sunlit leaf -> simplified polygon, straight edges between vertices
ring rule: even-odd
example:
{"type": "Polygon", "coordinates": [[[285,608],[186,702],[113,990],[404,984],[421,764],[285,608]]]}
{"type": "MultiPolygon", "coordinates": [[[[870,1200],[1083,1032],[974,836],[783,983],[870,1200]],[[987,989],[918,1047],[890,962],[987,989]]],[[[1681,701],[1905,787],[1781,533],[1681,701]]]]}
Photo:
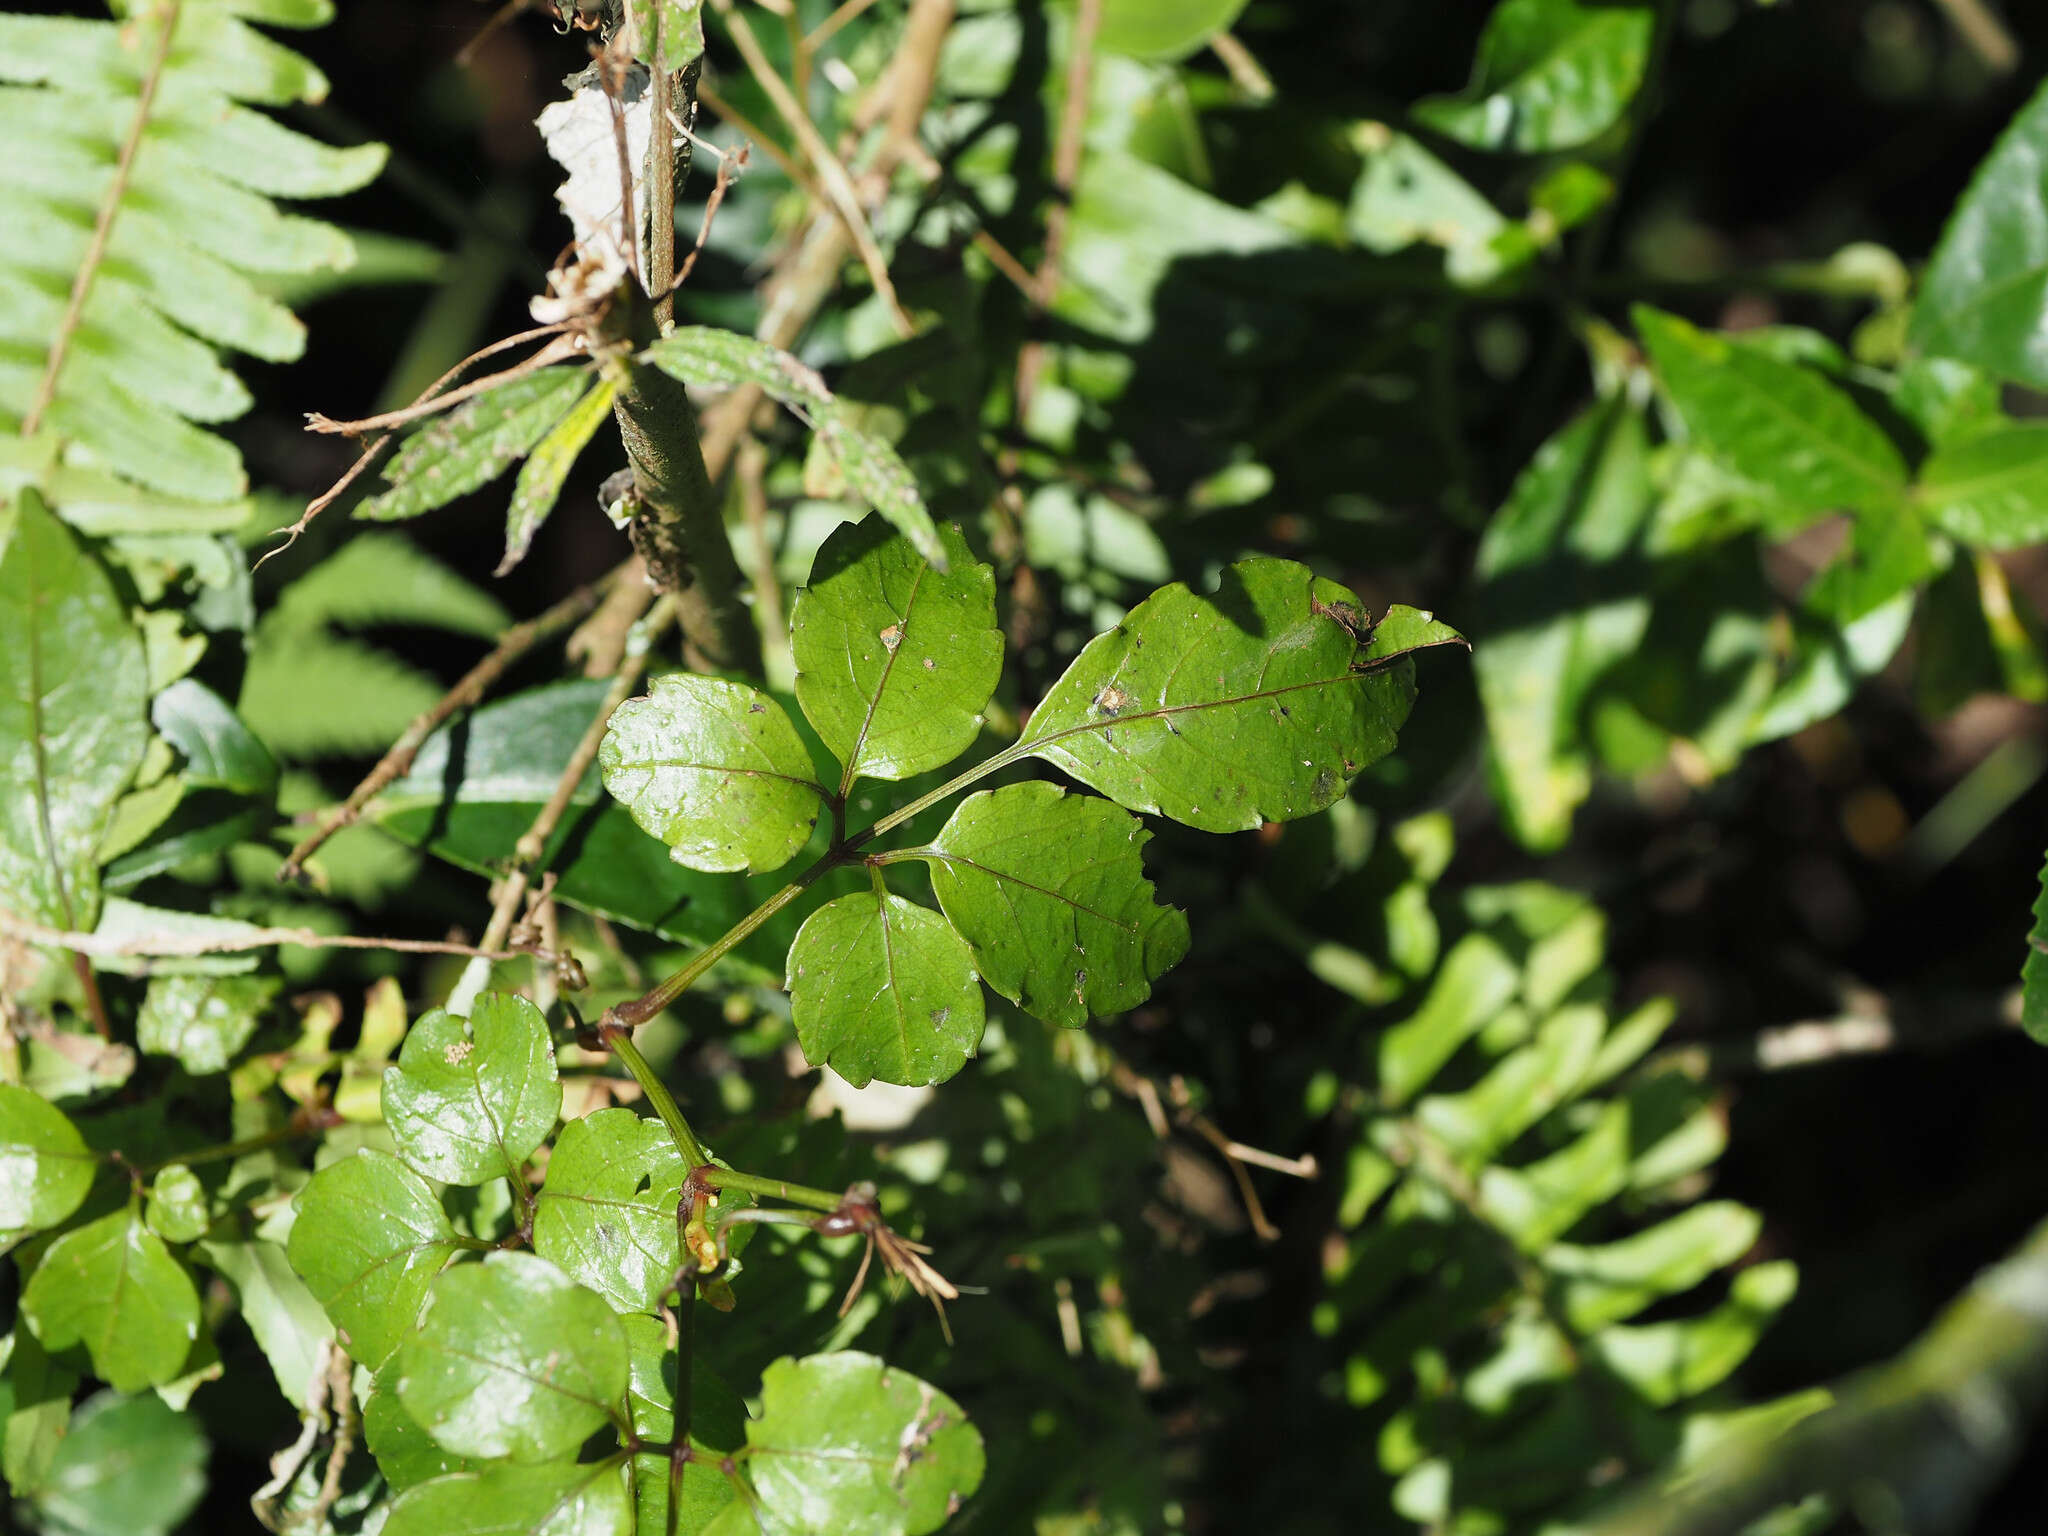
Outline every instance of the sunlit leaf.
{"type": "Polygon", "coordinates": [[[688,1171],[662,1123],[624,1108],[608,1108],[566,1124],[554,1147],[534,1213],[534,1250],[623,1312],[653,1312],[674,1283],[682,1260],[676,1214],[680,1186],[688,1171]]]}
{"type": "Polygon", "coordinates": [[[1479,48],[1472,81],[1461,95],[1425,98],[1412,109],[1417,120],[1455,140],[1480,149],[1544,153],[1577,147],[1600,134],[1617,121],[1641,85],[1653,28],[1653,10],[1646,6],[1585,4],[1580,0],[1502,0],[1489,17],[1479,48]]]}
{"type": "Polygon", "coordinates": [[[477,999],[467,1020],[437,1008],[416,1021],[406,1037],[397,1062],[383,1077],[383,1108],[401,1157],[426,1176],[462,1186],[513,1175],[552,1132],[562,1104],[554,1052],[545,1019],[532,1002],[511,993],[488,993],[477,999]]]}
{"type": "Polygon", "coordinates": [[[16,1084],[0,1084],[0,1246],[5,1246],[26,1232],[55,1227],[77,1209],[90,1189],[98,1162],[68,1118],[41,1096],[16,1084]]]}
{"type": "Polygon", "coordinates": [[[624,1467],[615,1463],[578,1464],[554,1462],[535,1466],[501,1466],[440,1477],[409,1487],[393,1503],[382,1536],[633,1536],[636,1527],[624,1467]]]}
{"type": "Polygon", "coordinates": [[[355,1360],[378,1369],[411,1330],[436,1275],[458,1249],[455,1230],[427,1184],[390,1153],[363,1150],[320,1169],[299,1194],[288,1249],[290,1262],[334,1322],[339,1340],[355,1360]]]}
{"type": "Polygon", "coordinates": [[[1187,953],[1190,929],[1182,912],[1156,903],[1140,857],[1149,835],[1135,817],[1102,799],[1067,793],[1050,783],[1025,783],[978,794],[963,800],[925,853],[941,908],[972,949],[973,963],[992,988],[1048,1022],[1072,1027],[1128,1010],[1149,997],[1151,984],[1187,953]]]}
{"type": "Polygon", "coordinates": [[[178,1377],[199,1333],[199,1298],[190,1276],[145,1224],[137,1208],[117,1211],[61,1236],[46,1252],[21,1295],[21,1314],[46,1348],[54,1351],[84,1344],[96,1374],[120,1391],[133,1393],[178,1377]]]}

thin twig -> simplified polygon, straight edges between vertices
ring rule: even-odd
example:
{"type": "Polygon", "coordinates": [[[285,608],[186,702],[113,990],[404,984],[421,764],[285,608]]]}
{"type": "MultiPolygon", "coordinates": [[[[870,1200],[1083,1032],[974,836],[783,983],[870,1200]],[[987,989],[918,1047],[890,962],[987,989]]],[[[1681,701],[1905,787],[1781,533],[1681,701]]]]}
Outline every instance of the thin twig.
{"type": "MultiPolygon", "coordinates": [[[[394,438],[395,434],[386,433],[368,446],[337,482],[320,496],[313,499],[298,519],[286,529],[284,541],[258,558],[251,570],[259,570],[266,562],[290,549],[315,518],[342,497],[353,484],[368,470],[394,438]]],[[[417,397],[416,404],[433,399],[476,363],[529,341],[560,332],[563,325],[554,323],[500,339],[469,355],[446,372],[417,397]]]]}
{"type": "Polygon", "coordinates": [[[398,410],[356,420],[337,420],[320,413],[307,414],[307,429],[318,434],[358,436],[393,430],[448,411],[477,395],[516,381],[580,353],[580,341],[567,336],[557,336],[539,350],[517,364],[436,396],[426,397],[398,410]]]}
{"type": "Polygon", "coordinates": [[[744,16],[739,13],[732,0],[713,0],[749,69],[787,123],[816,170],[827,197],[844,222],[866,270],[901,336],[914,335],[914,327],[904,312],[849,173],[822,138],[803,107],[767,57],[744,16]]]}
{"type": "Polygon", "coordinates": [[[874,4],[876,0],[847,0],[807,35],[804,42],[813,53],[838,31],[864,13],[874,4]]]}
{"type": "Polygon", "coordinates": [[[747,145],[741,144],[732,153],[719,155],[713,189],[707,199],[698,234],[692,249],[676,271],[661,298],[666,301],[687,282],[706,247],[715,219],[732,184],[746,167],[749,158],[747,145]]]}
{"type": "MultiPolygon", "coordinates": [[[[1065,95],[1054,153],[1052,198],[1047,214],[1044,247],[1033,285],[1038,307],[1048,307],[1057,293],[1073,195],[1083,153],[1093,73],[1093,54],[1101,20],[1102,0],[1078,0],[1065,81],[1065,95]]],[[[1020,424],[1027,421],[1046,363],[1046,345],[1033,338],[1020,350],[1016,375],[1016,416],[1020,424]]]]}
{"type": "Polygon", "coordinates": [[[744,438],[736,454],[736,481],[751,546],[753,587],[768,650],[787,660],[789,655],[789,641],[774,553],[767,532],[768,501],[765,485],[769,454],[756,437],[744,438]]]}
{"type": "Polygon", "coordinates": [[[313,949],[345,949],[452,955],[501,961],[514,959],[526,951],[499,951],[454,942],[322,934],[309,929],[255,928],[228,934],[200,934],[165,932],[123,938],[46,928],[0,910],[0,932],[31,944],[64,947],[82,955],[152,959],[173,959],[242,952],[285,946],[313,949]]]}
{"type": "Polygon", "coordinates": [[[1935,0],[1956,32],[1986,68],[1997,74],[2009,73],[2019,64],[2020,49],[2010,30],[1981,0],[1935,0]]]}
{"type": "Polygon", "coordinates": [[[1273,81],[1243,43],[1227,30],[1220,30],[1209,38],[1209,46],[1224,65],[1233,82],[1253,102],[1268,102],[1276,95],[1273,81]]]}
{"type": "Polygon", "coordinates": [[[617,572],[579,588],[535,618],[507,630],[490,653],[459,680],[438,702],[416,717],[341,805],[327,815],[314,832],[293,848],[277,874],[280,881],[298,879],[306,862],[334,834],[355,821],[365,804],[409,770],[426,738],[455,713],[476,704],[507,670],[537,644],[580,620],[595,608],[617,572]]]}
{"type": "Polygon", "coordinates": [[[564,769],[547,803],[515,845],[513,861],[503,880],[480,946],[487,951],[503,945],[532,879],[541,866],[546,846],[595,758],[613,713],[631,694],[645,670],[656,638],[676,619],[676,605],[672,595],[664,594],[645,619],[639,644],[629,644],[627,654],[598,711],[564,769]]]}
{"type": "Polygon", "coordinates": [[[22,421],[21,436],[33,437],[55,396],[71,342],[82,320],[83,310],[109,246],[113,227],[133,172],[134,164],[149,125],[154,98],[168,63],[181,16],[182,0],[165,0],[158,12],[162,28],[154,55],[140,83],[135,114],[119,153],[112,178],[98,212],[91,238],[73,280],[66,307],[53,338],[43,374],[22,421]]]}
{"type": "Polygon", "coordinates": [[[540,8],[547,0],[506,0],[505,4],[486,22],[454,56],[454,62],[458,68],[467,69],[472,64],[475,54],[482,44],[516,17],[527,10],[540,8]]]}
{"type": "Polygon", "coordinates": [[[623,245],[629,271],[637,276],[642,274],[638,235],[639,216],[624,108],[621,98],[623,67],[620,61],[621,39],[615,39],[611,51],[593,48],[592,55],[598,66],[598,74],[610,111],[623,199],[622,225],[623,245]]]}
{"type": "Polygon", "coordinates": [[[762,150],[798,188],[813,196],[820,196],[813,179],[792,153],[736,108],[713,86],[700,81],[698,92],[700,104],[708,109],[736,133],[762,150]]]}

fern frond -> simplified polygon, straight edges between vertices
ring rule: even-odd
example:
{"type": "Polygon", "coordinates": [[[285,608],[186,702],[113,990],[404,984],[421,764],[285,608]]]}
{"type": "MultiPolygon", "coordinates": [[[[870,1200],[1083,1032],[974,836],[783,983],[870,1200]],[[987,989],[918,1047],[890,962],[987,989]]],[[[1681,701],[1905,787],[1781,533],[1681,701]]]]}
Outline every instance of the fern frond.
{"type": "Polygon", "coordinates": [[[301,633],[328,623],[351,629],[393,624],[427,627],[479,637],[495,637],[511,620],[498,600],[466,581],[395,533],[359,535],[285,590],[263,626],[278,633],[301,633]]]}
{"type": "Polygon", "coordinates": [[[205,428],[246,412],[251,396],[216,349],[285,362],[304,350],[304,328],[256,279],[343,269],[355,261],[352,241],[332,225],[281,210],[271,199],[340,195],[373,180],[385,160],[381,146],[332,149],[251,109],[323,99],[328,85],[316,67],[247,24],[312,27],[332,19],[328,0],[117,0],[114,20],[0,15],[0,214],[0,429],[26,442],[3,466],[11,484],[36,483],[64,516],[86,527],[99,509],[118,504],[125,531],[178,532],[219,529],[224,511],[244,507],[248,481],[237,449],[205,428]]]}
{"type": "Polygon", "coordinates": [[[288,645],[254,645],[236,711],[267,746],[282,757],[298,760],[371,754],[388,745],[417,715],[437,702],[443,687],[426,673],[366,643],[318,632],[296,635],[288,645]]]}

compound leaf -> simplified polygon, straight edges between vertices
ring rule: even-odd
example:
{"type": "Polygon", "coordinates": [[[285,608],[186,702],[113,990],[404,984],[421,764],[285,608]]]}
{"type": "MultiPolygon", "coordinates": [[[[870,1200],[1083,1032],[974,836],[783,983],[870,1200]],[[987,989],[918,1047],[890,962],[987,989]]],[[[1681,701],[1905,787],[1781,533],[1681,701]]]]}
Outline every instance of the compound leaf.
{"type": "Polygon", "coordinates": [[[810,839],[824,795],[808,752],[778,702],[755,689],[719,678],[673,673],[655,680],[646,696],[626,701],[614,714],[600,748],[599,763],[605,786],[642,828],[667,843],[676,862],[705,872],[768,871],[782,866],[810,839]]]}
{"type": "Polygon", "coordinates": [[[981,1437],[955,1402],[928,1384],[863,1353],[849,1351],[774,1361],[763,1374],[760,1417],[748,1424],[749,1469],[765,1511],[799,1531],[856,1531],[877,1536],[920,1536],[939,1527],[979,1485],[986,1465],[981,1437]]]}
{"type": "Polygon", "coordinates": [[[1178,583],[1159,590],[1085,648],[1042,701],[1016,754],[1040,757],[1134,811],[1156,812],[1207,831],[1235,831],[1312,814],[1336,801],[1356,774],[1391,750],[1416,692],[1408,649],[1458,641],[1454,632],[1410,610],[1395,609],[1380,625],[1393,625],[1382,642],[1352,593],[1293,562],[1261,557],[1227,567],[1217,593],[1199,596],[1178,583]]]}
{"type": "Polygon", "coordinates": [[[482,487],[527,453],[565,417],[588,387],[588,374],[579,367],[554,367],[501,385],[436,418],[409,439],[382,472],[390,488],[365,501],[353,515],[366,520],[395,521],[419,516],[482,487]]]}
{"type": "Polygon", "coordinates": [[[965,799],[922,855],[930,865],[934,890],[947,917],[971,947],[973,963],[994,990],[1050,1023],[1071,1027],[1133,1008],[1149,995],[1151,984],[1188,952],[1189,928],[1183,912],[1157,904],[1143,870],[1142,849],[1149,836],[1138,819],[1102,798],[1068,793],[1049,783],[1031,782],[976,794],[965,799]]]}
{"type": "Polygon", "coordinates": [[[1473,79],[1462,95],[1426,98],[1413,108],[1415,119],[1457,141],[1477,149],[1548,153],[1580,146],[1615,124],[1641,85],[1654,26],[1650,7],[1583,4],[1580,0],[1504,0],[1491,14],[1480,42],[1473,79]]]}
{"type": "Polygon", "coordinates": [[[35,1092],[15,1084],[0,1084],[0,1247],[8,1246],[25,1233],[57,1226],[77,1209],[92,1187],[97,1161],[68,1117],[35,1092]]]}
{"type": "Polygon", "coordinates": [[[608,1108],[566,1124],[548,1161],[546,1182],[537,1199],[533,1236],[535,1251],[623,1312],[654,1312],[682,1263],[675,1210],[687,1168],[663,1126],[626,1108],[608,1108]]]}
{"type": "Polygon", "coordinates": [[[108,575],[33,491],[21,492],[0,564],[0,777],[11,787],[0,799],[0,902],[20,915],[66,930],[91,929],[99,902],[97,850],[118,798],[141,763],[150,736],[146,708],[148,677],[143,643],[108,575]]]}
{"type": "Polygon", "coordinates": [[[631,1536],[635,1528],[632,1499],[624,1466],[611,1461],[585,1465],[561,1462],[530,1466],[500,1466],[442,1476],[406,1489],[393,1503],[381,1536],[631,1536]]]}
{"type": "Polygon", "coordinates": [[[2048,87],[2043,87],[2018,114],[1983,162],[1955,209],[1925,273],[1908,336],[1912,344],[1925,353],[1963,360],[2035,389],[2048,389],[2048,87]]]}
{"type": "Polygon", "coordinates": [[[139,1209],[125,1208],[63,1235],[52,1244],[21,1294],[21,1313],[46,1349],[57,1351],[82,1343],[90,1354],[95,1372],[118,1391],[133,1393],[178,1378],[198,1336],[199,1299],[191,1277],[143,1222],[139,1209]]]}
{"type": "Polygon", "coordinates": [[[984,1027],[983,1002],[971,952],[965,940],[938,914],[896,896],[870,891],[844,896],[816,910],[799,931],[789,953],[788,984],[795,1027],[805,1056],[813,1065],[829,1065],[856,1088],[876,1079],[900,1085],[921,1086],[951,1078],[974,1052],[984,1027]]]}
{"type": "Polygon", "coordinates": [[[606,1423],[625,1396],[629,1375],[625,1337],[617,1316],[603,1300],[536,1255],[497,1251],[480,1263],[451,1269],[435,1280],[420,1327],[402,1346],[396,1389],[405,1408],[442,1446],[458,1455],[540,1462],[571,1456],[588,1436],[606,1423]]]}
{"type": "Polygon", "coordinates": [[[468,1020],[436,1008],[417,1021],[407,1035],[396,1064],[383,1077],[383,1109],[401,1156],[419,1172],[441,1181],[470,1187],[513,1174],[547,1138],[560,1114],[561,1096],[553,1047],[544,1017],[533,1003],[514,994],[488,993],[478,999],[468,1020]]]}
{"type": "Polygon", "coordinates": [[[963,752],[981,728],[981,713],[999,681],[1004,643],[995,621],[993,572],[973,559],[958,531],[948,526],[939,536],[949,555],[949,570],[941,575],[904,537],[874,523],[842,524],[818,550],[808,585],[796,597],[791,625],[797,698],[806,716],[844,767],[842,791],[859,776],[898,780],[942,766],[963,752]]]}
{"type": "Polygon", "coordinates": [[[394,1155],[363,1149],[316,1172],[296,1201],[297,1217],[288,1242],[288,1259],[337,1327],[338,1338],[354,1359],[374,1370],[383,1365],[411,1329],[437,1273],[458,1249],[455,1230],[429,1186],[394,1155]]]}

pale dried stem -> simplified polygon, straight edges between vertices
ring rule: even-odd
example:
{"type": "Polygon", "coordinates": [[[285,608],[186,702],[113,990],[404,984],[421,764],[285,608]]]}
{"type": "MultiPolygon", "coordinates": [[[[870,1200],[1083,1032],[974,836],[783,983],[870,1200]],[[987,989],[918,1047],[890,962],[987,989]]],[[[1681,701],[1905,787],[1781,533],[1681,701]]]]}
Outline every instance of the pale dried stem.
{"type": "Polygon", "coordinates": [[[807,48],[814,53],[838,31],[871,8],[876,0],[847,0],[807,35],[805,41],[807,48]]]}
{"type": "MultiPolygon", "coordinates": [[[[578,339],[558,335],[534,354],[511,367],[440,394],[431,393],[398,410],[358,420],[337,420],[316,412],[307,414],[307,429],[318,434],[357,436],[390,431],[446,412],[483,393],[532,375],[547,367],[580,355],[582,348],[578,339]]],[[[535,331],[494,344],[489,350],[502,350],[522,339],[533,339],[535,331]]],[[[561,330],[559,326],[542,328],[541,333],[561,330]]],[[[464,367],[484,354],[479,354],[465,361],[464,367]]]]}
{"type": "Polygon", "coordinates": [[[526,951],[494,951],[488,948],[451,942],[317,933],[309,929],[263,928],[223,935],[162,932],[117,939],[98,934],[51,929],[0,911],[0,932],[29,944],[62,947],[84,956],[142,959],[184,959],[216,954],[240,953],[285,946],[312,949],[344,949],[509,960],[526,951]]]}
{"type": "Polygon", "coordinates": [[[1225,29],[1210,36],[1209,46],[1224,65],[1233,82],[1251,101],[1264,103],[1275,96],[1275,86],[1270,77],[1243,43],[1225,29]]]}
{"type": "Polygon", "coordinates": [[[423,742],[436,728],[460,710],[474,706],[507,670],[537,644],[580,620],[594,608],[616,578],[617,572],[575,591],[533,619],[507,630],[490,652],[431,707],[417,716],[341,805],[329,814],[314,832],[293,848],[278,872],[279,880],[297,879],[305,863],[335,833],[355,821],[371,798],[409,771],[423,742]]]}

